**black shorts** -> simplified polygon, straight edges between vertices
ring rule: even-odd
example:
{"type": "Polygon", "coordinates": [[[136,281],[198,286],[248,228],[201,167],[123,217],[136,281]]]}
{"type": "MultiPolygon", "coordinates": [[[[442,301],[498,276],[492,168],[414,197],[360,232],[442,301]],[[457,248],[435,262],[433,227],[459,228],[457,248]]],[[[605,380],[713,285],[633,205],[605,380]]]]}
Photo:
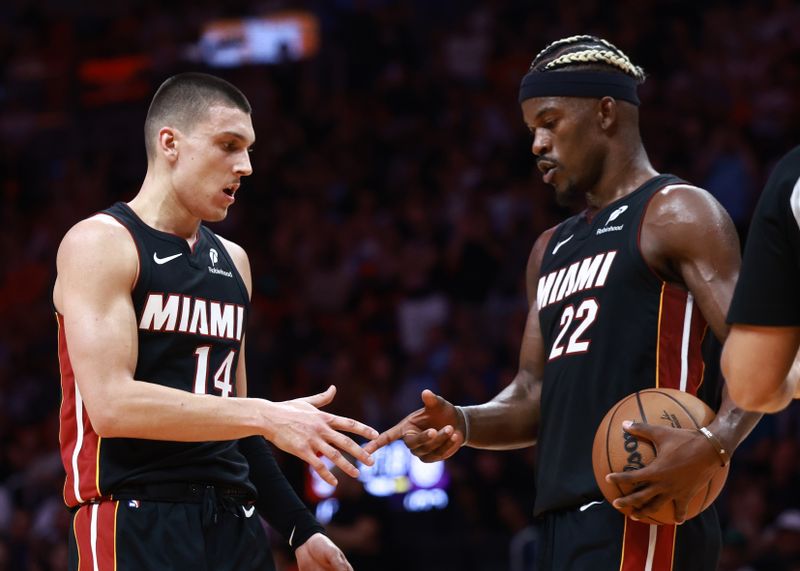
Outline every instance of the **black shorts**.
{"type": "Polygon", "coordinates": [[[121,499],[113,498],[83,505],[74,513],[69,541],[69,571],[221,571],[227,570],[275,571],[267,537],[254,506],[228,497],[219,498],[201,493],[201,501],[157,501],[133,498],[121,499]]]}
{"type": "Polygon", "coordinates": [[[588,504],[582,509],[566,510],[544,514],[537,522],[539,544],[536,548],[536,571],[712,571],[717,569],[721,546],[721,533],[716,512],[712,506],[701,514],[679,526],[656,526],[633,521],[624,517],[606,502],[588,504]]]}

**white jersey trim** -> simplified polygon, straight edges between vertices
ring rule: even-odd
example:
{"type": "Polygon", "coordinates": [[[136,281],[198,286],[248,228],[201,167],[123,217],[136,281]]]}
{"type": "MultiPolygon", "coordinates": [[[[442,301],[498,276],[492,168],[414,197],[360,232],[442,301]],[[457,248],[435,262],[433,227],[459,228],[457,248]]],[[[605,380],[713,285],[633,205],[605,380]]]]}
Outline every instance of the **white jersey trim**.
{"type": "Polygon", "coordinates": [[[689,367],[688,362],[689,341],[690,341],[692,317],[693,313],[693,295],[687,292],[681,348],[681,369],[679,389],[685,392],[687,388],[688,374],[689,367]]]}
{"type": "Polygon", "coordinates": [[[99,571],[97,552],[97,523],[99,504],[94,502],[91,506],[90,542],[93,562],[93,571],[99,571]]]}
{"type": "Polygon", "coordinates": [[[645,566],[644,571],[652,571],[655,555],[655,551],[657,539],[658,526],[650,524],[649,529],[649,537],[648,548],[645,566]]]}
{"type": "Polygon", "coordinates": [[[790,196],[790,204],[793,215],[798,226],[800,229],[800,179],[799,177],[793,188],[792,192],[790,196]]]}
{"type": "Polygon", "coordinates": [[[81,450],[84,438],[83,413],[83,407],[82,398],[76,381],[75,383],[75,417],[77,431],[75,447],[72,456],[73,483],[75,496],[78,502],[83,503],[83,499],[80,494],[80,488],[78,460],[80,451],[81,450]]]}

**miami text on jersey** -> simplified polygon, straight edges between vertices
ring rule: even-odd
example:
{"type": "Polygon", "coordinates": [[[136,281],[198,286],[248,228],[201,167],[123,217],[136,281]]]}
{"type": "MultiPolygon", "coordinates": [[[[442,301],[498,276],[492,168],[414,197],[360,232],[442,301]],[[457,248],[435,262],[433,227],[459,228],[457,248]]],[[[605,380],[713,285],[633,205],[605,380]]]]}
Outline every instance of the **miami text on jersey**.
{"type": "Polygon", "coordinates": [[[244,306],[230,303],[225,303],[176,294],[165,295],[161,293],[150,293],[147,298],[138,327],[143,330],[186,333],[241,341],[243,332],[244,306]]]}
{"type": "Polygon", "coordinates": [[[548,273],[540,278],[538,285],[537,302],[540,310],[551,304],[562,300],[577,292],[598,287],[602,287],[605,283],[617,252],[611,251],[597,254],[548,273]]]}

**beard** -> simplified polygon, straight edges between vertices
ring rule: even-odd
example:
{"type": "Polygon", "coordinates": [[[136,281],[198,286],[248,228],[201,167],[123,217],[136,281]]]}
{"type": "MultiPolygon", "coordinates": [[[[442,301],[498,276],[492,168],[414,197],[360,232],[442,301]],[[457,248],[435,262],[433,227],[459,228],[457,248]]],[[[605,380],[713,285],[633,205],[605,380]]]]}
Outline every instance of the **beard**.
{"type": "Polygon", "coordinates": [[[569,182],[568,181],[562,189],[555,187],[555,200],[558,205],[564,207],[572,207],[581,206],[585,198],[585,193],[580,190],[577,186],[569,182]]]}

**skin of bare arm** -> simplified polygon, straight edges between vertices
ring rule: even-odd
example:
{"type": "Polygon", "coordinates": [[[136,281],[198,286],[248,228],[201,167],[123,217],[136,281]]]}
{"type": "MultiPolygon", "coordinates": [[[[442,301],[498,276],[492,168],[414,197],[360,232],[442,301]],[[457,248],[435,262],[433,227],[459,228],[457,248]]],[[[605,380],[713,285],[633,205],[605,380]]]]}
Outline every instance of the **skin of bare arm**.
{"type": "MultiPolygon", "coordinates": [[[[688,289],[716,337],[723,342],[730,331],[724,319],[732,296],[740,265],[739,242],[731,221],[719,203],[706,192],[691,186],[671,186],[655,195],[644,217],[640,243],[643,256],[656,273],[668,282],[688,289]]],[[[644,469],[633,472],[612,474],[607,477],[609,481],[628,484],[635,481],[638,485],[637,491],[614,501],[616,507],[634,507],[634,516],[648,515],[668,501],[674,502],[676,521],[683,521],[689,501],[705,486],[720,466],[720,458],[705,437],[697,431],[666,428],[634,423],[627,430],[631,433],[654,442],[659,456],[644,469]]],[[[724,389],[722,403],[715,419],[708,426],[730,454],[760,420],[760,414],[748,413],[736,407],[724,389]]]]}
{"type": "MultiPolygon", "coordinates": [[[[359,422],[316,410],[333,399],[335,388],[311,397],[279,403],[259,399],[227,398],[195,394],[134,379],[138,348],[136,318],[130,293],[138,272],[138,256],[130,235],[123,227],[102,215],[79,222],[63,239],[57,255],[58,276],[54,290],[54,304],[63,317],[67,345],[78,388],[95,431],[102,437],[124,437],[178,441],[228,440],[259,434],[312,465],[330,483],[336,482],[317,454],[327,455],[348,474],[357,476],[357,469],[341,457],[337,447],[368,463],[372,460],[353,440],[336,431],[345,430],[369,438],[377,433],[359,422]]],[[[240,270],[249,284],[250,275],[248,264],[240,270]]],[[[237,260],[241,263],[243,251],[236,246],[237,260]]]]}
{"type": "Polygon", "coordinates": [[[540,414],[541,383],[545,359],[543,344],[539,323],[536,295],[540,268],[545,249],[553,233],[552,229],[543,233],[537,240],[530,254],[526,274],[526,286],[529,304],[529,310],[522,342],[518,372],[510,384],[491,400],[481,405],[465,407],[459,412],[454,405],[428,390],[422,392],[423,407],[412,413],[364,447],[370,453],[402,437],[412,452],[426,462],[432,462],[452,456],[465,442],[466,423],[469,422],[469,447],[498,450],[526,447],[535,444],[540,414]]]}
{"type": "Polygon", "coordinates": [[[722,368],[733,401],[744,409],[766,413],[777,412],[788,406],[792,399],[800,397],[800,364],[798,352],[800,345],[800,327],[774,327],[734,324],[725,343],[722,358],[722,368]]]}

